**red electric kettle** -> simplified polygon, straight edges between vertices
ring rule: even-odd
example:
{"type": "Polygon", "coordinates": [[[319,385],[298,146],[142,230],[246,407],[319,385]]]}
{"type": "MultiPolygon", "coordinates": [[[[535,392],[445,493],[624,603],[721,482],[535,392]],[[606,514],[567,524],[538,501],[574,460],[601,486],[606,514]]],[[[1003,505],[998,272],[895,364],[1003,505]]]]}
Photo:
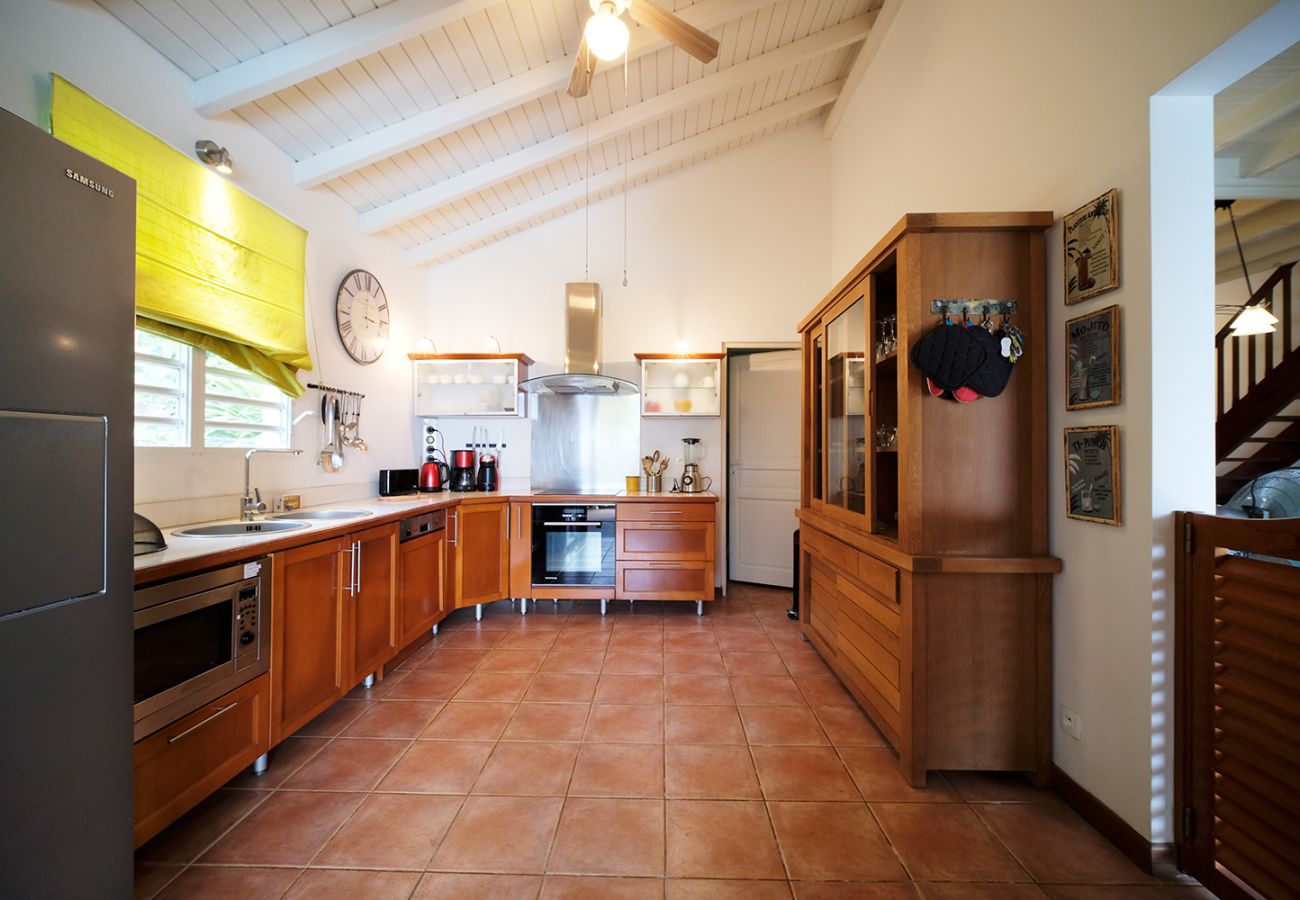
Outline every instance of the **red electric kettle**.
{"type": "Polygon", "coordinates": [[[437,492],[445,489],[450,477],[449,467],[443,462],[431,461],[423,464],[420,471],[419,480],[419,491],[424,492],[437,492]]]}

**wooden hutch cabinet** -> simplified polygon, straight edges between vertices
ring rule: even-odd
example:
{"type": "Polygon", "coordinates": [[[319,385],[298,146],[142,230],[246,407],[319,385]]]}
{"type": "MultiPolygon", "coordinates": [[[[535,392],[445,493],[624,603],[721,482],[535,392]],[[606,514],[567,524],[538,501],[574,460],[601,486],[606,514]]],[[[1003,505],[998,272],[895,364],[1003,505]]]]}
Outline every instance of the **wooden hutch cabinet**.
{"type": "Polygon", "coordinates": [[[895,748],[905,778],[920,787],[933,769],[1027,771],[1044,783],[1049,771],[1051,735],[1051,576],[1061,564],[1048,554],[1046,356],[1055,339],[1045,328],[1045,231],[1054,221],[1051,212],[982,214],[912,214],[904,217],[801,322],[803,364],[800,604],[804,632],[895,748]],[[1026,335],[1026,348],[1002,394],[965,403],[933,396],[908,354],[915,343],[944,319],[930,310],[935,299],[1014,300],[1018,309],[1012,320],[1026,335]]]}

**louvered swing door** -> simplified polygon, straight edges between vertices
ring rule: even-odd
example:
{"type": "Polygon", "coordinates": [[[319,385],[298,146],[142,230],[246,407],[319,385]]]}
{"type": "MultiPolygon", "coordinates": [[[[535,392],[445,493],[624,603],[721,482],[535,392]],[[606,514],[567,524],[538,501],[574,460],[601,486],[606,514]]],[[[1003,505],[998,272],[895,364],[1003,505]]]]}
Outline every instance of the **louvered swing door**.
{"type": "Polygon", "coordinates": [[[1300,557],[1300,520],[1242,520],[1183,514],[1194,551],[1185,554],[1179,602],[1182,617],[1179,684],[1185,692],[1182,781],[1184,803],[1183,868],[1222,898],[1300,898],[1300,568],[1224,552],[1230,550],[1294,559],[1300,557]]]}

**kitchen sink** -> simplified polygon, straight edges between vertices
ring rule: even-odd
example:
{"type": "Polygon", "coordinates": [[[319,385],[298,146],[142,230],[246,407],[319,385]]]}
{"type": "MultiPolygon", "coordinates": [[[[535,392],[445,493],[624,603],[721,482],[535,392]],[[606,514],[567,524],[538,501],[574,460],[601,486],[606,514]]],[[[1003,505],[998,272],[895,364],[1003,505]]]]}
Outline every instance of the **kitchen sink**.
{"type": "Polygon", "coordinates": [[[277,520],[330,520],[367,517],[374,514],[369,510],[342,508],[338,509],[289,512],[275,515],[269,518],[277,520]]]}
{"type": "Polygon", "coordinates": [[[308,522],[297,522],[260,521],[256,522],[239,522],[195,527],[171,532],[173,535],[187,537],[210,538],[231,537],[285,532],[308,528],[308,522]]]}

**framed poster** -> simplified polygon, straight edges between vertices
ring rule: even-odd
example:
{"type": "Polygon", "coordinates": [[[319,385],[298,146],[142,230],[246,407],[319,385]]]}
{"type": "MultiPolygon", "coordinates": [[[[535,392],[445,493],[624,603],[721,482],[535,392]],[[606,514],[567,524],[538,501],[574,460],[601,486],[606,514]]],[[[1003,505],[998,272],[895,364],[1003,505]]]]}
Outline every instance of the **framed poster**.
{"type": "Polygon", "coordinates": [[[1119,306],[1113,305],[1102,310],[1066,321],[1067,370],[1066,375],[1066,409],[1073,410],[1115,405],[1120,401],[1119,306]]]}
{"type": "Polygon", "coordinates": [[[1111,190],[1063,217],[1065,293],[1065,304],[1070,305],[1117,288],[1119,270],[1117,189],[1111,190]]]}
{"type": "Polygon", "coordinates": [[[1116,526],[1121,525],[1121,505],[1118,445],[1118,425],[1065,428],[1065,444],[1067,517],[1116,526]]]}

